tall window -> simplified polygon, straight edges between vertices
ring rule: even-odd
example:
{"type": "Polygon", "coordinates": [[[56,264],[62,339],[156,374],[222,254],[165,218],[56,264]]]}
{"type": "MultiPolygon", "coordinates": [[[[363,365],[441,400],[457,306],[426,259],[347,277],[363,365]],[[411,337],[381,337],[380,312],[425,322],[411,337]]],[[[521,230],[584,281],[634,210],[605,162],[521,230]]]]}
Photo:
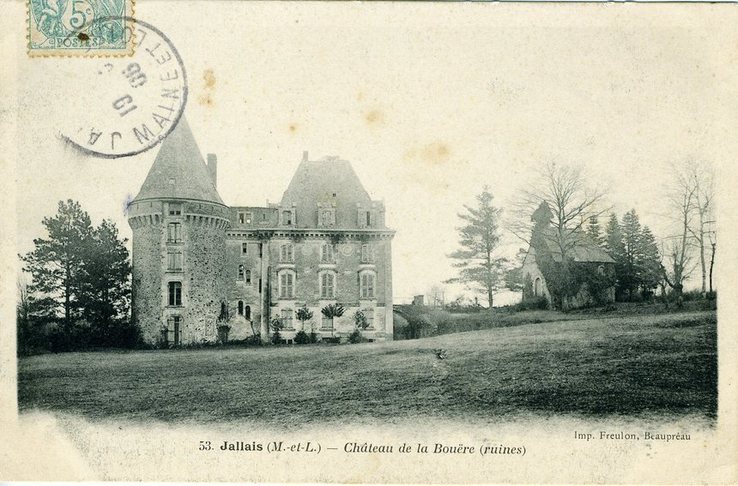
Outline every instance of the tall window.
{"type": "Polygon", "coordinates": [[[168,223],[168,242],[173,243],[178,243],[182,241],[181,234],[181,223],[168,223]]]}
{"type": "Polygon", "coordinates": [[[242,301],[238,301],[238,315],[243,315],[244,313],[244,302],[242,301]]]}
{"type": "Polygon", "coordinates": [[[181,252],[168,252],[167,257],[167,265],[168,271],[178,272],[182,271],[182,260],[183,260],[181,252]]]}
{"type": "Polygon", "coordinates": [[[360,279],[360,292],[361,298],[369,299],[373,299],[375,295],[375,274],[366,272],[361,274],[360,279]]]}
{"type": "Polygon", "coordinates": [[[245,273],[244,266],[245,265],[238,265],[238,279],[243,281],[245,273]]]}
{"type": "Polygon", "coordinates": [[[366,211],[365,216],[366,220],[365,221],[366,226],[371,226],[372,221],[371,220],[371,213],[370,211],[366,211]]]}
{"type": "Polygon", "coordinates": [[[251,270],[246,270],[245,273],[245,283],[247,284],[251,284],[252,280],[251,275],[251,270]]]}
{"type": "Polygon", "coordinates": [[[542,294],[542,282],[540,277],[535,278],[534,287],[534,295],[537,296],[541,296],[542,294]]]}
{"type": "Polygon", "coordinates": [[[367,320],[367,329],[373,329],[374,327],[374,309],[372,308],[370,309],[364,309],[363,311],[365,316],[367,320]]]}
{"type": "Polygon", "coordinates": [[[245,220],[245,214],[242,212],[238,212],[238,220],[239,224],[244,224],[245,220]]]}
{"type": "Polygon", "coordinates": [[[281,316],[282,324],[285,329],[293,329],[293,311],[289,309],[282,309],[281,312],[281,316]]]}
{"type": "Polygon", "coordinates": [[[293,244],[287,243],[280,246],[280,262],[294,262],[293,244]]]}
{"type": "Polygon", "coordinates": [[[244,315],[246,319],[251,319],[251,307],[248,305],[246,305],[244,311],[244,315]]]}
{"type": "Polygon", "coordinates": [[[167,345],[170,344],[177,346],[181,344],[182,336],[182,325],[180,316],[170,316],[167,320],[167,327],[162,334],[163,334],[163,339],[167,345]]]}
{"type": "Polygon", "coordinates": [[[321,298],[327,299],[331,299],[335,296],[334,292],[335,288],[335,275],[331,272],[325,272],[320,274],[320,292],[321,298]]]}
{"type": "Polygon", "coordinates": [[[243,244],[242,242],[242,255],[244,255],[248,254],[248,243],[244,242],[243,244]]]}
{"type": "Polygon", "coordinates": [[[182,306],[182,286],[181,282],[168,282],[168,306],[182,306]]]}
{"type": "Polygon", "coordinates": [[[288,271],[284,271],[279,274],[279,294],[280,298],[294,298],[294,292],[295,276],[293,272],[288,271]]]}
{"type": "Polygon", "coordinates": [[[372,261],[372,249],[371,245],[367,244],[362,244],[361,247],[361,263],[371,263],[372,261]]]}
{"type": "Polygon", "coordinates": [[[323,244],[321,248],[321,263],[331,263],[335,262],[334,253],[334,249],[332,244],[323,244]]]}

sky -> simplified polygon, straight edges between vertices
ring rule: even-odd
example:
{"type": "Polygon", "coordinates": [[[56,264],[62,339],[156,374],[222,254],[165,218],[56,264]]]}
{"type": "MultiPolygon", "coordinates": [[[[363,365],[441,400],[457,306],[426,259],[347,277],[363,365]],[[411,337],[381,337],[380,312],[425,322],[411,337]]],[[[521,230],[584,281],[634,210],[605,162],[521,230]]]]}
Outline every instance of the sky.
{"type": "MultiPolygon", "coordinates": [[[[488,185],[498,206],[508,211],[519,190],[529,188],[544,162],[580,165],[593,183],[608,186],[608,202],[619,215],[634,207],[659,238],[673,233],[665,214],[664,190],[672,164],[691,158],[715,165],[718,174],[735,159],[726,128],[735,121],[736,101],[731,91],[735,53],[719,49],[720,36],[709,27],[719,7],[708,15],[692,15],[687,6],[648,8],[549,5],[303,4],[204,2],[188,3],[187,15],[173,15],[164,2],[138,1],[135,15],[163,30],[179,51],[188,73],[189,97],[185,115],[203,154],[216,152],[219,162],[219,194],[228,205],[256,205],[279,201],[305,150],[313,160],[332,154],[350,161],[372,198],[385,201],[388,225],[397,231],[393,244],[394,300],[402,303],[455,275],[448,254],[457,247],[458,212],[488,185]]],[[[42,217],[54,214],[59,199],[78,199],[97,224],[102,218],[113,218],[125,238],[132,236],[123,212],[125,201],[137,193],[156,154],[157,148],[129,158],[99,159],[66,146],[59,136],[70,123],[69,114],[91,113],[110,101],[102,95],[97,106],[94,93],[106,91],[89,80],[101,59],[28,58],[20,54],[18,91],[17,246],[20,253],[31,250],[33,238],[43,236],[42,217]]],[[[505,232],[503,253],[513,257],[522,243],[505,232]]],[[[464,289],[449,287],[446,298],[454,298],[464,289]]]]}

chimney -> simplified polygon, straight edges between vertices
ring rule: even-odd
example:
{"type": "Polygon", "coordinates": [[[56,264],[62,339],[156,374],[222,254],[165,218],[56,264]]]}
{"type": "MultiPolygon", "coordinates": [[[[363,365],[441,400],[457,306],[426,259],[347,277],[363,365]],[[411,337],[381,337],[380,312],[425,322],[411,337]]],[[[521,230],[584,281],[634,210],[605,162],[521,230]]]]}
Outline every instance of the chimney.
{"type": "Polygon", "coordinates": [[[214,185],[217,190],[217,158],[216,154],[207,154],[207,166],[208,172],[214,185]]]}
{"type": "Polygon", "coordinates": [[[304,162],[308,161],[308,151],[303,151],[303,155],[302,160],[304,162]]]}

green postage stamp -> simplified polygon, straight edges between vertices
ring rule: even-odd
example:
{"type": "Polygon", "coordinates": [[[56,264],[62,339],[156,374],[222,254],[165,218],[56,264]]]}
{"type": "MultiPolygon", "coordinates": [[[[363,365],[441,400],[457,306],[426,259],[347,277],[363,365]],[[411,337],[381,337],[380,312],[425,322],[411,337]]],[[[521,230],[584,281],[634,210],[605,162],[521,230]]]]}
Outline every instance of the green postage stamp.
{"type": "Polygon", "coordinates": [[[28,0],[28,55],[53,56],[57,55],[72,56],[127,55],[132,54],[133,38],[130,22],[132,18],[134,0],[28,0]]]}

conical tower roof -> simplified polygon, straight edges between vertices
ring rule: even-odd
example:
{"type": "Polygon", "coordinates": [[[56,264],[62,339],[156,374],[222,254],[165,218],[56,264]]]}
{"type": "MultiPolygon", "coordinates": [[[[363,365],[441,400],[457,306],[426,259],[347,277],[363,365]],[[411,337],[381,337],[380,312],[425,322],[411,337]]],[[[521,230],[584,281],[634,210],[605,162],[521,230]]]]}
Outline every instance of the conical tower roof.
{"type": "Polygon", "coordinates": [[[186,120],[183,115],[174,129],[163,141],[156,158],[149,172],[135,201],[164,198],[198,200],[224,204],[208,172],[206,165],[186,120]]]}

